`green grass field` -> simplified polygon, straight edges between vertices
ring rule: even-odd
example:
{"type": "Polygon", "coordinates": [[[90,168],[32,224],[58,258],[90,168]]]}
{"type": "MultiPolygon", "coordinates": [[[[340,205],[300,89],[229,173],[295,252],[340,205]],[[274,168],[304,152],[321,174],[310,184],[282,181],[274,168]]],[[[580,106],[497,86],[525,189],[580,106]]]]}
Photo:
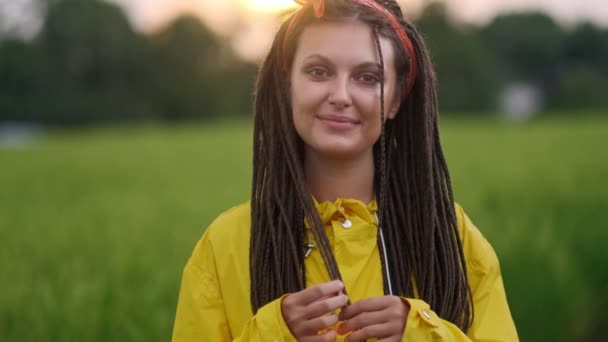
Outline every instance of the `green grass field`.
{"type": "MultiPolygon", "coordinates": [[[[249,198],[251,163],[251,126],[245,122],[227,122],[202,125],[170,127],[104,128],[81,131],[51,131],[32,144],[18,148],[0,148],[0,341],[166,341],[170,339],[182,267],[201,234],[214,217],[224,210],[249,198]]],[[[507,293],[520,336],[525,341],[586,341],[607,340],[605,308],[608,304],[608,148],[608,118],[539,120],[523,125],[493,121],[449,120],[442,123],[442,140],[451,170],[456,199],[494,246],[501,261],[507,293]]]]}

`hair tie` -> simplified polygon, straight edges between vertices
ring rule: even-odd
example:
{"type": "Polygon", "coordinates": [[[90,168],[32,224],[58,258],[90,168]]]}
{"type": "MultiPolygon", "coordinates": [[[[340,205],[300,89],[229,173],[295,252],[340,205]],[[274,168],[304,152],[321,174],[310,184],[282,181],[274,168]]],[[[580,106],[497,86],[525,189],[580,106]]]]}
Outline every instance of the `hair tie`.
{"type": "Polygon", "coordinates": [[[297,3],[303,6],[305,6],[309,4],[312,4],[316,18],[320,18],[324,15],[325,5],[325,1],[323,0],[293,0],[297,3]]]}

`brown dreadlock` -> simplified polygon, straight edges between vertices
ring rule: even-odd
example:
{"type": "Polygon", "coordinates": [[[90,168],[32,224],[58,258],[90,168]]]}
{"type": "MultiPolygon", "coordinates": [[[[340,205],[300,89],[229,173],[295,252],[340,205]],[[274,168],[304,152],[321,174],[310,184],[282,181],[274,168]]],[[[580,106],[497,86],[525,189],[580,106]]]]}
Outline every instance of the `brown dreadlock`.
{"type": "MultiPolygon", "coordinates": [[[[474,317],[463,252],[457,228],[451,184],[446,162],[440,145],[435,75],[423,39],[412,25],[404,20],[402,12],[395,0],[378,1],[397,17],[414,46],[416,58],[411,61],[384,18],[348,0],[328,0],[322,20],[358,19],[373,28],[383,73],[384,69],[379,35],[390,39],[396,53],[396,68],[399,78],[407,73],[411,63],[416,63],[418,76],[411,92],[403,101],[395,118],[385,122],[384,100],[381,101],[382,133],[374,148],[376,174],[374,183],[379,205],[379,221],[386,243],[386,250],[378,243],[381,255],[386,252],[387,260],[382,258],[385,294],[388,288],[384,262],[388,263],[394,295],[414,297],[416,292],[443,318],[467,331],[474,317]]],[[[261,67],[256,85],[255,104],[253,170],[251,209],[250,269],[251,283],[251,303],[254,313],[262,306],[286,293],[295,292],[305,289],[304,249],[304,222],[308,223],[331,279],[342,279],[323,226],[305,182],[303,167],[304,144],[294,128],[289,97],[289,71],[302,29],[317,20],[310,9],[303,14],[287,42],[288,64],[282,63],[282,46],[289,20],[278,31],[270,51],[261,67]]],[[[384,82],[380,82],[381,100],[384,92],[384,82]]]]}

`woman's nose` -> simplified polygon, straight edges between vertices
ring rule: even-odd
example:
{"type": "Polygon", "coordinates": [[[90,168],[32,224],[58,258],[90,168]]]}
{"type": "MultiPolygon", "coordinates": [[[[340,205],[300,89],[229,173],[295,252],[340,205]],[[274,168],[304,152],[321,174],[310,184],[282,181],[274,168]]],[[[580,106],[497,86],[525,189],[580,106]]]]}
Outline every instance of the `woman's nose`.
{"type": "Polygon", "coordinates": [[[330,103],[338,109],[342,109],[350,107],[352,104],[352,100],[349,89],[348,81],[348,77],[338,77],[335,78],[331,88],[331,92],[328,99],[330,103]]]}

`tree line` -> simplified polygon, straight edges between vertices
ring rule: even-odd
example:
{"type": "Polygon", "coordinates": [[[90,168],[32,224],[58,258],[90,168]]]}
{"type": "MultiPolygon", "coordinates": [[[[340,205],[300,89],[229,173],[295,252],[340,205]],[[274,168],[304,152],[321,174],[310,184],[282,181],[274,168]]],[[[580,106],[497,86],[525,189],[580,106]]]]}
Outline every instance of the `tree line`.
{"type": "MultiPolygon", "coordinates": [[[[32,122],[45,124],[72,125],[117,121],[155,120],[172,122],[186,120],[210,119],[234,115],[250,115],[253,87],[257,66],[238,58],[225,39],[221,39],[194,16],[181,16],[161,31],[151,34],[144,34],[134,31],[122,10],[115,5],[97,0],[60,0],[49,2],[42,29],[30,42],[5,36],[0,42],[0,122],[32,122]]],[[[563,110],[599,109],[608,107],[608,97],[604,94],[608,86],[608,31],[585,22],[567,31],[543,13],[523,13],[500,16],[484,27],[465,26],[452,21],[441,4],[436,3],[428,6],[417,20],[417,25],[427,39],[438,76],[440,107],[444,112],[461,113],[481,113],[496,110],[498,96],[508,83],[524,82],[538,88],[544,96],[546,108],[563,110]]]]}

